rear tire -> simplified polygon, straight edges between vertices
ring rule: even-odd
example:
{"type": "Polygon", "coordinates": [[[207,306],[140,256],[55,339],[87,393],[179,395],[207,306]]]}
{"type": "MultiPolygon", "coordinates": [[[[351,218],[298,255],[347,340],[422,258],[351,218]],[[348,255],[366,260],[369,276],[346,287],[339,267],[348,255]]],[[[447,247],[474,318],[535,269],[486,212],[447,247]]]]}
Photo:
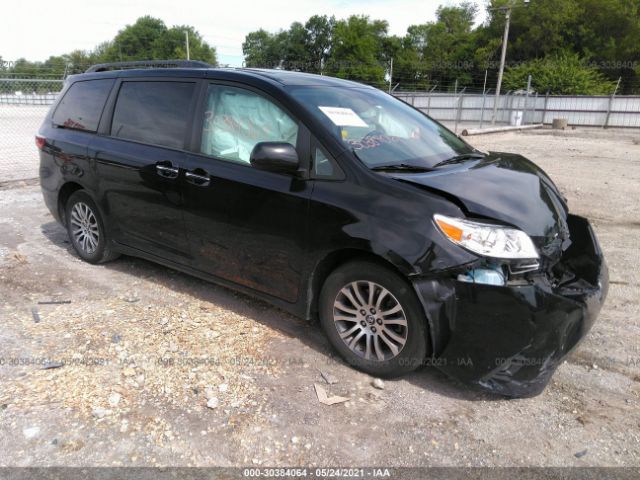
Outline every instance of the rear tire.
{"type": "Polygon", "coordinates": [[[77,254],[84,260],[93,264],[103,263],[117,258],[119,254],[113,250],[106,233],[105,225],[99,210],[93,199],[85,192],[80,190],[73,193],[69,198],[65,206],[65,213],[66,225],[70,241],[77,254]]]}
{"type": "Polygon", "coordinates": [[[408,373],[423,364],[427,353],[427,332],[425,315],[416,295],[408,281],[392,270],[373,262],[357,260],[340,267],[330,274],[322,288],[319,300],[319,314],[322,327],[333,346],[350,365],[371,375],[388,378],[408,373]]]}

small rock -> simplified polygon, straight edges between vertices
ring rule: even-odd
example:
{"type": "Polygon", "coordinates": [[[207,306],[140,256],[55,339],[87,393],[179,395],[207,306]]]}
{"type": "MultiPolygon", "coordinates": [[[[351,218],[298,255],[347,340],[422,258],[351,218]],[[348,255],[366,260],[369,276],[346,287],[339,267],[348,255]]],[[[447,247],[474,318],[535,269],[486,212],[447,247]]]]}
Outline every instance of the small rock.
{"type": "Polygon", "coordinates": [[[98,419],[102,419],[103,418],[111,413],[111,411],[106,409],[102,407],[95,407],[92,411],[93,416],[98,419]]]}
{"type": "Polygon", "coordinates": [[[129,367],[125,367],[123,370],[123,372],[124,376],[129,377],[133,376],[135,375],[135,371],[133,368],[129,367]]]}
{"type": "Polygon", "coordinates": [[[111,407],[117,407],[121,399],[121,395],[119,393],[115,392],[109,396],[108,401],[108,402],[111,407]]]}
{"type": "Polygon", "coordinates": [[[142,374],[141,374],[136,377],[136,382],[140,387],[144,386],[145,382],[145,376],[142,374]]]}
{"type": "Polygon", "coordinates": [[[311,444],[310,443],[306,443],[304,446],[305,449],[309,450],[311,448],[311,444]]]}
{"type": "Polygon", "coordinates": [[[23,429],[23,435],[24,435],[26,439],[30,439],[34,438],[39,435],[40,431],[40,427],[34,426],[36,427],[32,427],[23,429]]]}
{"type": "Polygon", "coordinates": [[[178,346],[175,342],[170,342],[169,346],[169,350],[174,353],[177,352],[179,347],[178,346]]]}
{"type": "Polygon", "coordinates": [[[228,384],[224,383],[222,384],[220,384],[218,388],[220,392],[225,393],[223,392],[227,392],[228,388],[228,384]]]}
{"type": "Polygon", "coordinates": [[[120,342],[122,338],[120,335],[116,334],[114,334],[111,339],[112,343],[116,343],[116,344],[120,342]]]}
{"type": "Polygon", "coordinates": [[[578,452],[573,455],[577,458],[581,458],[585,456],[587,454],[588,450],[586,449],[583,450],[578,452]]]}
{"type": "Polygon", "coordinates": [[[377,378],[373,380],[371,384],[374,388],[379,389],[381,390],[385,388],[385,384],[384,383],[381,379],[377,378]]]}
{"type": "Polygon", "coordinates": [[[213,398],[215,398],[216,394],[215,390],[211,387],[207,387],[205,390],[205,398],[207,398],[207,400],[213,398]]]}
{"type": "Polygon", "coordinates": [[[218,407],[219,405],[219,401],[216,397],[212,397],[208,399],[207,403],[207,407],[211,409],[214,409],[218,407]]]}
{"type": "Polygon", "coordinates": [[[291,440],[290,440],[292,444],[298,444],[299,442],[299,438],[296,436],[291,437],[291,440]]]}
{"type": "Polygon", "coordinates": [[[320,373],[325,382],[330,385],[338,383],[338,379],[334,376],[331,374],[327,372],[320,371],[320,373]]]}

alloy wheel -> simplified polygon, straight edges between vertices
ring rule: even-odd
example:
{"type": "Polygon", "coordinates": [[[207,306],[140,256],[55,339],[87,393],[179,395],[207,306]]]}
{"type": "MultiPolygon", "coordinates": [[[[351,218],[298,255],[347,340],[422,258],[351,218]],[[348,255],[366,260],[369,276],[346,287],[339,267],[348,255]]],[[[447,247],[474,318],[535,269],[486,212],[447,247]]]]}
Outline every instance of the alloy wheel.
{"type": "Polygon", "coordinates": [[[386,288],[374,282],[364,280],[351,282],[343,287],[338,293],[334,301],[333,318],[335,326],[342,340],[353,353],[366,360],[377,361],[386,361],[395,357],[401,352],[407,341],[408,335],[408,323],[403,307],[393,294],[386,288]]]}
{"type": "Polygon", "coordinates": [[[77,202],[72,207],[70,216],[71,232],[77,246],[87,255],[92,255],[98,247],[100,235],[97,219],[94,213],[86,203],[82,202],[77,202]]]}

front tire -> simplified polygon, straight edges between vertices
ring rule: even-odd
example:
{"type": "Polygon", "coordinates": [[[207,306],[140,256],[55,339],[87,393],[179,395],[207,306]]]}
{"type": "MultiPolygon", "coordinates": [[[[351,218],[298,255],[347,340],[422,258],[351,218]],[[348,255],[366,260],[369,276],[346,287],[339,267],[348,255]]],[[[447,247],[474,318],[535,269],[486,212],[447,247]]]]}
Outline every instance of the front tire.
{"type": "Polygon", "coordinates": [[[72,245],[77,254],[84,260],[93,264],[103,263],[111,260],[119,256],[112,249],[107,237],[103,219],[94,201],[86,192],[80,190],[73,193],[68,200],[65,207],[65,216],[68,234],[72,245]]]}
{"type": "Polygon", "coordinates": [[[326,280],[320,295],[319,315],[322,326],[331,343],[350,365],[371,375],[388,378],[408,373],[423,364],[427,351],[426,319],[417,297],[408,281],[390,269],[373,262],[357,261],[338,268],[326,280]]]}

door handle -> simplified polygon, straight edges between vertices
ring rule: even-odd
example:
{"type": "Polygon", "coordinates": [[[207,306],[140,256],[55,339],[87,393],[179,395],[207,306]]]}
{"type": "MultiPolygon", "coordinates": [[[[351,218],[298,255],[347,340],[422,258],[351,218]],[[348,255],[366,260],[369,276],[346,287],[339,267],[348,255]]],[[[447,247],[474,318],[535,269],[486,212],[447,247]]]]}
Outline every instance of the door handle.
{"type": "Polygon", "coordinates": [[[174,179],[178,177],[179,173],[179,169],[174,167],[160,164],[156,164],[156,170],[159,175],[165,178],[170,179],[174,179]]]}
{"type": "Polygon", "coordinates": [[[205,174],[204,175],[191,172],[185,172],[185,177],[188,182],[198,186],[204,187],[210,185],[210,179],[209,175],[205,174]]]}

